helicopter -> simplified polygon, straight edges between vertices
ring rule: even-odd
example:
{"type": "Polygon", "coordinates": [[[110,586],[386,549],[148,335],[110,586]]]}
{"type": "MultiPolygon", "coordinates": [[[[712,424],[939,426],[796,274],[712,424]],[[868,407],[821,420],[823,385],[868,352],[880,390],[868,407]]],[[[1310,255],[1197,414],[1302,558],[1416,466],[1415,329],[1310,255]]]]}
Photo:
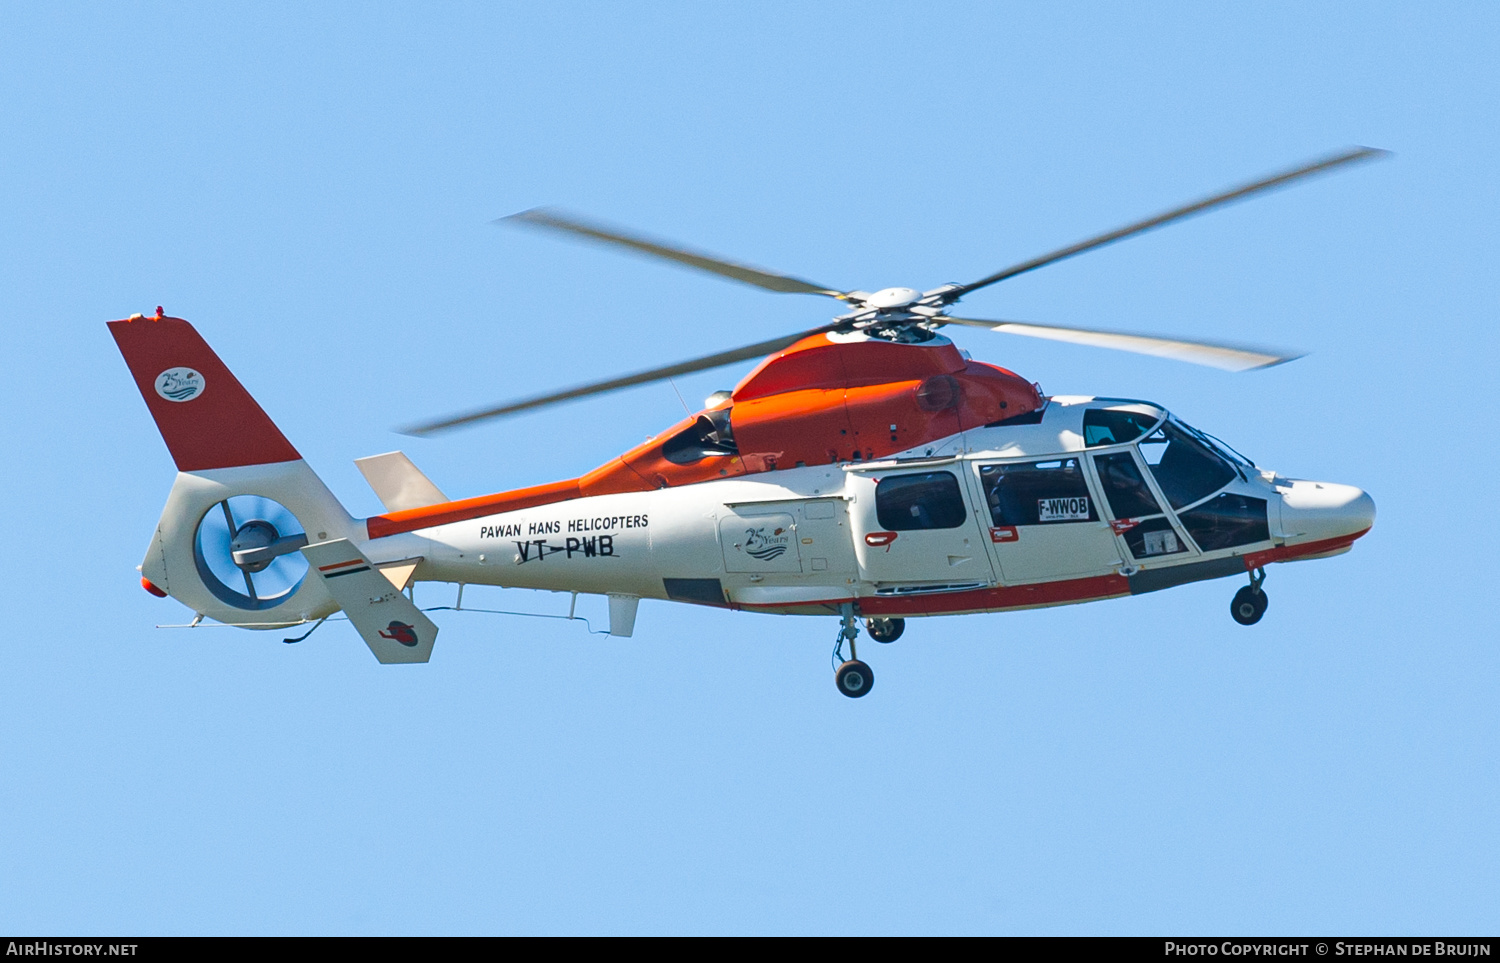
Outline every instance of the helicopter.
{"type": "Polygon", "coordinates": [[[973,360],[940,331],[951,325],[1105,347],[1244,372],[1295,360],[1289,352],[1223,342],[958,316],[947,309],[974,291],[1157,227],[1387,152],[1360,146],[1097,235],[967,283],[845,291],[606,227],[549,209],[532,209],[500,221],[625,249],[773,292],[834,298],[847,309],[820,327],[642,372],[407,426],[404,433],[421,436],[756,358],[764,359],[731,390],[711,394],[703,409],[580,477],[477,497],[450,499],[400,450],[355,460],[386,511],[361,519],[347,511],[191,324],[158,310],[107,324],[179,470],[139,571],[146,591],[182,602],[202,620],[265,631],[321,623],[341,610],[381,664],[428,662],[439,627],[415,602],[415,582],[456,583],[459,610],[466,584],[606,596],[611,636],[631,637],[642,598],[762,613],[835,617],[834,682],[840,694],[858,699],[873,690],[874,671],[855,648],[861,627],[878,643],[895,642],[908,619],[1072,604],[1154,592],[1202,580],[1245,576],[1229,607],[1234,621],[1253,626],[1267,612],[1266,566],[1343,554],[1374,524],[1374,500],[1355,486],[1283,477],[1149,400],[1053,395],[1009,369],[973,360]]]}

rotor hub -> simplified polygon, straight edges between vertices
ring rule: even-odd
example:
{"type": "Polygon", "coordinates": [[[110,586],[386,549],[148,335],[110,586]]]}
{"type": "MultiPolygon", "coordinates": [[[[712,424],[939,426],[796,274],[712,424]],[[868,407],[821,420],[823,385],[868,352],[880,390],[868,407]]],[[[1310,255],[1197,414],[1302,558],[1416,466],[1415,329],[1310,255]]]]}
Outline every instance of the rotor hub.
{"type": "Polygon", "coordinates": [[[904,308],[916,303],[922,296],[922,292],[908,287],[889,287],[876,292],[865,299],[865,305],[883,311],[904,308]]]}
{"type": "MultiPolygon", "coordinates": [[[[240,553],[255,549],[262,549],[275,543],[280,537],[280,533],[272,523],[258,518],[245,523],[239,528],[231,542],[231,552],[240,553]]],[[[256,561],[242,564],[236,559],[235,564],[242,569],[253,573],[263,571],[274,559],[267,557],[256,561]]]]}

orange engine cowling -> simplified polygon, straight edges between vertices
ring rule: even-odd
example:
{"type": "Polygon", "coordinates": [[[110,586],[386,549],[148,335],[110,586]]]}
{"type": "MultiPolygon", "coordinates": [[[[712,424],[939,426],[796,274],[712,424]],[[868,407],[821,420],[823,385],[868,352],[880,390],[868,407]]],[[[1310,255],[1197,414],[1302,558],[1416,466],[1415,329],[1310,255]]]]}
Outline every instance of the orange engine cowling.
{"type": "Polygon", "coordinates": [[[968,360],[945,337],[914,345],[873,339],[847,340],[820,334],[805,339],[767,359],[739,384],[727,405],[696,415],[586,476],[579,485],[585,495],[673,486],[741,474],[885,457],[989,423],[1033,411],[1043,404],[1037,388],[1007,369],[968,360]],[[706,420],[717,417],[730,423],[735,455],[722,454],[706,444],[702,458],[683,457],[683,438],[712,436],[706,420]]]}
{"type": "Polygon", "coordinates": [[[764,361],[738,384],[729,401],[683,420],[660,435],[576,479],[375,517],[366,520],[371,537],[580,497],[681,486],[726,477],[806,466],[876,459],[922,447],[962,431],[1037,410],[1044,403],[1036,386],[1004,368],[967,360],[945,337],[911,345],[863,337],[820,334],[805,338],[764,361]]]}

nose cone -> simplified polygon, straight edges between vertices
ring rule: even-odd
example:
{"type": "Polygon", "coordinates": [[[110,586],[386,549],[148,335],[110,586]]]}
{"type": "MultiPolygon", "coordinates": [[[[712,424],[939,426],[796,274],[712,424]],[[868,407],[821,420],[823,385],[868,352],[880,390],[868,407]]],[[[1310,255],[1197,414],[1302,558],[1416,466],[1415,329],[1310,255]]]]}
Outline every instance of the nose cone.
{"type": "Polygon", "coordinates": [[[1281,492],[1281,530],[1289,541],[1304,542],[1360,535],[1373,526],[1376,512],[1373,500],[1367,493],[1357,487],[1324,482],[1296,481],[1281,492]]]}

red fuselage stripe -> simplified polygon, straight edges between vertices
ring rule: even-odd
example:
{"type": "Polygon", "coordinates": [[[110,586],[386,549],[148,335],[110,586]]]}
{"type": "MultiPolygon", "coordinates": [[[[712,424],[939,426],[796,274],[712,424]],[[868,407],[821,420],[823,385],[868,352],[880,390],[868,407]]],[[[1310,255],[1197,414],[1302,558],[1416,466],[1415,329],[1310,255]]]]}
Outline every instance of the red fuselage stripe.
{"type": "MultiPolygon", "coordinates": [[[[899,616],[938,615],[1037,607],[1107,599],[1131,594],[1129,579],[1112,574],[1018,586],[1006,586],[959,592],[943,592],[922,596],[867,596],[856,600],[860,613],[867,616],[899,616]]],[[[1246,572],[1270,563],[1318,555],[1346,548],[1370,530],[1355,534],[1293,546],[1283,546],[1243,556],[1246,572]]],[[[809,608],[821,605],[835,607],[848,599],[832,599],[788,604],[733,604],[732,608],[743,610],[809,608]]]]}

